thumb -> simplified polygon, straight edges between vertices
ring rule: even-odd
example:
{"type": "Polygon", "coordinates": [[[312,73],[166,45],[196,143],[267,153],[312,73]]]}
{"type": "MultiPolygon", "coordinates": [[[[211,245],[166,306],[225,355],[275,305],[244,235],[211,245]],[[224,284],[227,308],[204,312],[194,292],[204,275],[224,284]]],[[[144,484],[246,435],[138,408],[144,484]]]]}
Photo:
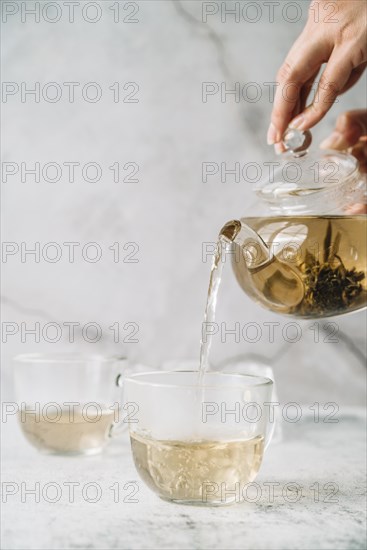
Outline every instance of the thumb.
{"type": "Polygon", "coordinates": [[[363,109],[364,110],[353,110],[342,114],[338,117],[335,129],[331,135],[321,143],[320,147],[324,149],[330,148],[340,150],[346,149],[356,144],[362,136],[367,135],[367,110],[363,109]]]}

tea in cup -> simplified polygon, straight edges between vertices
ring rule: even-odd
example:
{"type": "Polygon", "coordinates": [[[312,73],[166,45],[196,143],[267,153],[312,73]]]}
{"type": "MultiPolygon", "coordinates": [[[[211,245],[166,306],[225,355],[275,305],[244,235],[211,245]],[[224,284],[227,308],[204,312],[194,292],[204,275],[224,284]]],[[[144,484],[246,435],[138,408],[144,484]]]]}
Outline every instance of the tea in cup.
{"type": "Polygon", "coordinates": [[[121,357],[105,357],[98,355],[70,354],[23,354],[14,358],[14,369],[15,387],[19,410],[18,417],[22,432],[28,442],[42,452],[52,454],[76,455],[80,454],[89,455],[101,452],[110,440],[112,430],[119,420],[121,393],[116,381],[126,363],[126,359],[121,357]]]}
{"type": "Polygon", "coordinates": [[[269,414],[273,383],[270,379],[264,377],[214,372],[206,372],[199,382],[198,371],[157,372],[136,374],[126,378],[124,382],[124,403],[134,403],[136,413],[128,419],[132,452],[136,469],[145,483],[163,499],[184,504],[209,505],[224,505],[242,501],[246,485],[254,480],[260,468],[265,448],[269,441],[273,428],[270,424],[269,414]]]}

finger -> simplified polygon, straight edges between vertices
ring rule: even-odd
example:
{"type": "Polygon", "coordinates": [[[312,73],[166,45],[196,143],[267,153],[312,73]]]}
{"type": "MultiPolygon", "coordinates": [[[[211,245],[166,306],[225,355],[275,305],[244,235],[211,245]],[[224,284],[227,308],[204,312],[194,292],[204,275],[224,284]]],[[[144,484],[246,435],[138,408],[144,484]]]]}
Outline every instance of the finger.
{"type": "Polygon", "coordinates": [[[345,61],[345,56],[338,50],[334,50],[322,75],[316,91],[314,99],[311,105],[304,110],[303,112],[290,122],[289,127],[304,130],[309,129],[319,122],[326,114],[334,103],[341,91],[348,81],[352,71],[352,67],[349,63],[345,61]]]}
{"type": "Polygon", "coordinates": [[[340,115],[337,120],[335,129],[329,137],[321,143],[320,147],[324,149],[329,148],[340,150],[346,149],[355,145],[361,137],[367,135],[367,110],[352,110],[354,111],[349,111],[340,115]]]}
{"type": "Polygon", "coordinates": [[[362,64],[355,68],[352,72],[349,79],[344,87],[341,91],[340,94],[344,93],[348,90],[359,80],[367,66],[367,63],[362,63],[362,64]]]}
{"type": "Polygon", "coordinates": [[[367,205],[362,203],[357,203],[347,208],[346,213],[350,215],[366,214],[367,212],[367,205]]]}
{"type": "MultiPolygon", "coordinates": [[[[302,87],[296,104],[292,114],[292,119],[301,112],[303,111],[306,105],[307,98],[312,88],[315,79],[319,71],[316,71],[312,76],[302,87]]],[[[282,140],[274,145],[276,155],[279,155],[287,150],[282,142],[282,140]]]]}
{"type": "Polygon", "coordinates": [[[276,79],[279,84],[275,95],[273,108],[271,118],[271,123],[268,132],[268,143],[272,144],[280,141],[291,120],[299,98],[302,87],[319,69],[325,57],[325,51],[317,44],[311,46],[303,44],[302,34],[294,45],[285,61],[279,71],[276,79]]]}
{"type": "MultiPolygon", "coordinates": [[[[300,93],[291,118],[294,118],[298,114],[303,111],[306,105],[307,98],[312,88],[315,79],[319,71],[316,71],[309,80],[305,83],[301,89],[300,93]]],[[[285,152],[286,150],[282,140],[274,145],[275,153],[278,155],[285,152]]]]}
{"type": "Polygon", "coordinates": [[[315,80],[319,71],[318,69],[312,76],[304,85],[301,90],[300,96],[299,103],[298,111],[293,113],[293,117],[292,118],[296,117],[299,113],[303,112],[306,107],[308,97],[312,89],[315,80]]]}
{"type": "Polygon", "coordinates": [[[364,141],[360,141],[352,148],[351,152],[357,159],[359,162],[359,168],[361,172],[366,173],[367,171],[367,143],[364,141]]]}

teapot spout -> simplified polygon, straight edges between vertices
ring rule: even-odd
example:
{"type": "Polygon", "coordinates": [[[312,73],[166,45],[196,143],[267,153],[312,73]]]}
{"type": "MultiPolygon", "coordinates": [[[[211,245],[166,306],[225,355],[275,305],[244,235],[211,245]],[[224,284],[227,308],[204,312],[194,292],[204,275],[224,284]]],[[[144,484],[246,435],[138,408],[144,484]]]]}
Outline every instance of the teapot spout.
{"type": "Polygon", "coordinates": [[[241,247],[248,268],[252,270],[265,266],[274,260],[274,256],[272,252],[257,232],[249,226],[241,221],[237,220],[233,220],[226,223],[220,231],[219,238],[227,244],[235,244],[241,247]]]}
{"type": "Polygon", "coordinates": [[[241,229],[241,222],[238,220],[234,220],[227,222],[223,227],[220,232],[220,237],[224,240],[228,242],[236,242],[236,238],[241,229]]]}

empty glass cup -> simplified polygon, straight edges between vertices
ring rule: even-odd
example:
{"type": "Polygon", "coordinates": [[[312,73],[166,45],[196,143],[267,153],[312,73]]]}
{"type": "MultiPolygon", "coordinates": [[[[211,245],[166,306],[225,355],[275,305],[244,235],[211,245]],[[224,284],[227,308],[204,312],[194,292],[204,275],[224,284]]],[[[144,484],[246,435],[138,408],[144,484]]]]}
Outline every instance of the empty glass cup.
{"type": "Polygon", "coordinates": [[[273,383],[270,379],[258,376],[212,372],[206,373],[199,384],[199,375],[197,371],[160,371],[131,375],[124,380],[124,403],[132,408],[128,417],[132,452],[136,468],[145,483],[163,499],[185,504],[210,505],[221,505],[244,501],[244,487],[255,478],[259,470],[264,452],[272,434],[273,427],[269,419],[273,383]]]}
{"type": "Polygon", "coordinates": [[[23,354],[14,358],[14,376],[16,397],[18,404],[18,416],[22,432],[28,441],[41,452],[52,454],[75,455],[87,455],[99,453],[109,441],[112,427],[119,421],[121,394],[121,390],[116,382],[126,366],[127,360],[123,357],[106,357],[98,355],[74,354],[23,354]]]}

